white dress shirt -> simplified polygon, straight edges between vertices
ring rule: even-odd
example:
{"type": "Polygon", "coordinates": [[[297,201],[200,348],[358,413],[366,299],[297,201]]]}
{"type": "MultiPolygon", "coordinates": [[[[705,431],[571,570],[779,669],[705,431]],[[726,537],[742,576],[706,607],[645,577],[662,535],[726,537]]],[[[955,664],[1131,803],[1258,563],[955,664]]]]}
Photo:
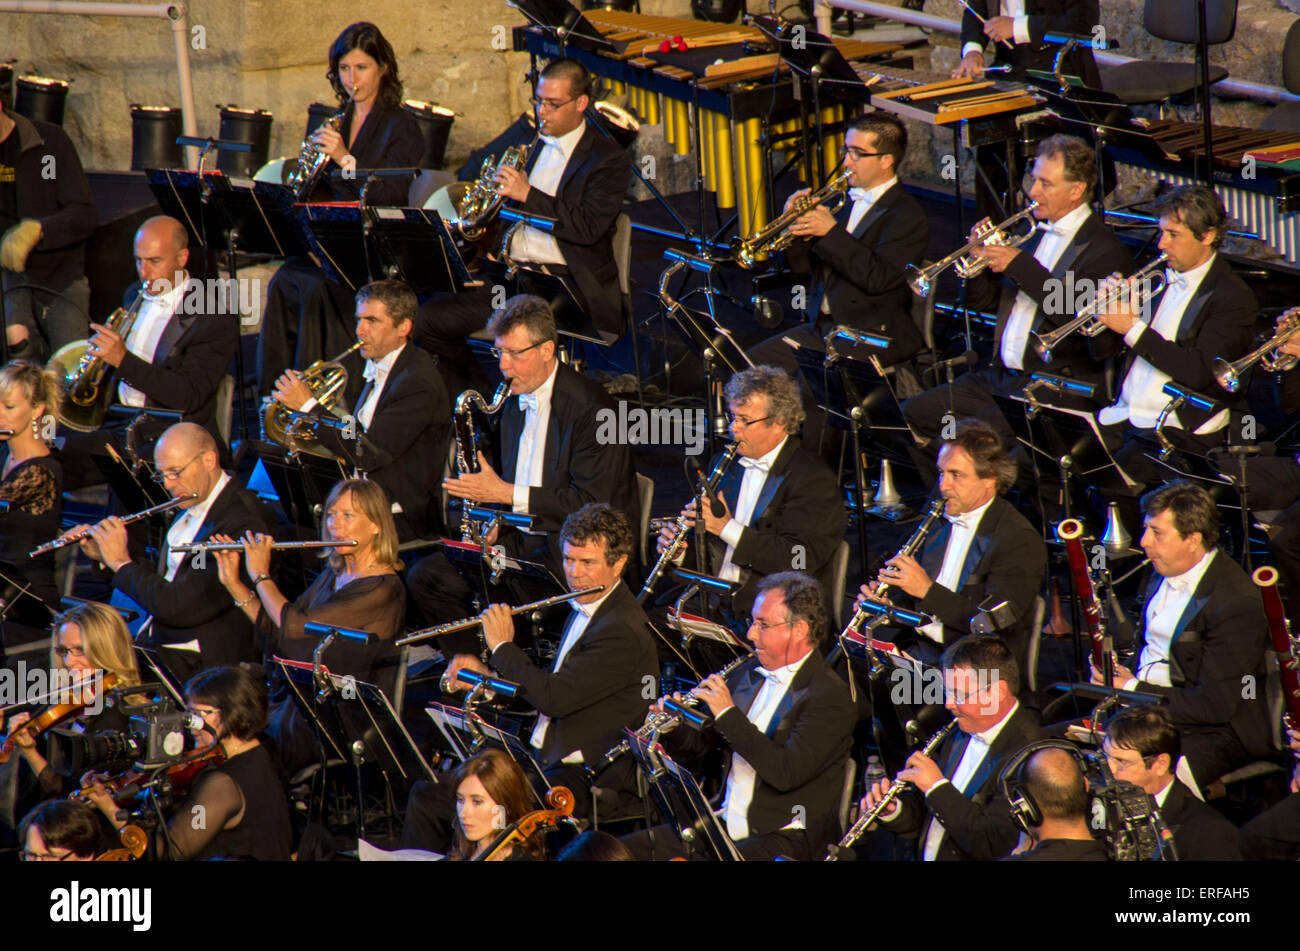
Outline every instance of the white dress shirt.
{"type": "MultiPolygon", "coordinates": [[[[590,603],[571,602],[572,610],[551,673],[558,672],[567,656],[578,643],[588,626],[593,615],[618,586],[612,586],[595,601],[590,603]]],[[[547,730],[553,719],[539,712],[537,721],[530,737],[530,745],[539,751],[543,749],[547,730]]],[[[562,762],[569,764],[582,764],[584,760],[581,751],[572,751],[563,757],[562,762]]]]}
{"type": "MultiPolygon", "coordinates": [[[[1153,429],[1160,414],[1171,399],[1161,389],[1172,377],[1156,368],[1140,355],[1134,359],[1123,382],[1119,398],[1116,403],[1101,410],[1097,419],[1105,426],[1126,420],[1136,428],[1153,429]]],[[[1188,303],[1193,299],[1216,257],[1214,253],[1201,265],[1184,273],[1166,269],[1167,286],[1150,326],[1138,319],[1123,338],[1128,347],[1133,348],[1144,333],[1151,331],[1168,341],[1174,341],[1188,303]]],[[[1229,414],[1226,408],[1197,429],[1195,433],[1203,435],[1216,432],[1228,424],[1229,414]]],[[[1167,417],[1165,427],[1183,428],[1176,412],[1167,417]]]]}
{"type": "MultiPolygon", "coordinates": [[[[1000,8],[997,3],[992,4],[989,13],[989,19],[999,15],[1011,17],[1013,21],[1014,40],[1015,44],[1026,44],[1030,42],[1030,38],[1024,6],[1024,0],[1001,0],[1001,13],[993,12],[1000,8]]],[[[962,57],[967,56],[971,52],[983,52],[985,44],[972,42],[964,45],[962,49],[962,57]]]]}
{"type": "MultiPolygon", "coordinates": [[[[1003,366],[1018,370],[1024,370],[1024,356],[1028,337],[1039,305],[1023,291],[1018,291],[1001,340],[1001,357],[1003,366]]],[[[1050,273],[1065,250],[1092,212],[1086,202],[1053,223],[1042,222],[1037,226],[1044,231],[1032,256],[1050,273]]]]}
{"type": "MultiPolygon", "coordinates": [[[[158,344],[170,319],[179,310],[184,297],[187,280],[163,294],[158,295],[144,294],[141,307],[124,341],[126,349],[148,363],[153,363],[158,344]]],[[[144,407],[147,399],[144,393],[123,381],[118,383],[118,401],[126,406],[144,407]]]]}
{"type": "Polygon", "coordinates": [[[522,514],[529,514],[530,487],[540,487],[542,483],[552,395],[559,365],[558,361],[547,380],[531,393],[517,395],[520,406],[525,412],[525,421],[519,440],[515,471],[513,479],[513,496],[512,511],[522,514]]]}
{"type": "MultiPolygon", "coordinates": [[[[988,730],[971,735],[951,779],[942,779],[931,787],[930,792],[949,782],[963,795],[969,795],[968,787],[978,771],[1000,733],[1018,709],[1019,704],[1016,700],[1002,719],[988,730]]],[[[922,853],[922,861],[934,861],[947,830],[936,816],[929,824],[922,853]]]]}
{"type": "Polygon", "coordinates": [[[1169,665],[1169,652],[1178,621],[1184,612],[1203,576],[1215,557],[1217,548],[1207,552],[1192,568],[1178,576],[1163,578],[1159,587],[1146,606],[1144,614],[1144,646],[1139,658],[1134,677],[1126,682],[1123,689],[1136,690],[1140,681],[1166,687],[1172,686],[1169,665]]]}
{"type": "Polygon", "coordinates": [[[367,398],[359,407],[356,416],[357,420],[365,430],[369,430],[383,389],[395,363],[406,344],[404,344],[377,361],[367,359],[363,375],[364,379],[372,382],[367,398]]]}
{"type": "MultiPolygon", "coordinates": [[[[879,200],[881,196],[898,182],[897,176],[893,176],[887,181],[869,189],[855,188],[849,189],[848,196],[853,203],[846,229],[851,235],[874,204],[879,200]]],[[[821,308],[823,314],[831,314],[829,297],[823,293],[821,308]]]]}
{"type": "MultiPolygon", "coordinates": [[[[223,471],[216,484],[204,500],[184,511],[173,522],[167,532],[163,558],[165,581],[173,581],[188,553],[173,551],[176,546],[193,543],[216,499],[231,480],[229,475],[223,471]]],[[[186,642],[166,645],[172,649],[199,652],[201,643],[196,639],[186,642]]]]}
{"type": "MultiPolygon", "coordinates": [[[[751,804],[757,777],[754,769],[741,755],[733,753],[731,768],[728,775],[722,813],[730,837],[737,841],[749,837],[748,811],[751,804]]],[[[764,677],[764,682],[755,696],[746,715],[747,719],[761,732],[766,732],[776,711],[803,663],[807,660],[811,651],[800,660],[772,671],[759,667],[756,671],[764,677]]],[[[804,829],[803,819],[797,817],[783,829],[804,829]]]]}
{"type": "MultiPolygon", "coordinates": [[[[934,582],[955,593],[958,589],[962,569],[981,520],[996,495],[981,506],[959,516],[943,516],[952,524],[941,568],[934,582]]],[[[943,626],[941,622],[935,621],[916,629],[919,633],[939,644],[943,644],[943,626]]]]}
{"type": "Polygon", "coordinates": [[[756,504],[771,468],[787,441],[788,436],[775,447],[757,459],[742,458],[738,460],[744,471],[735,511],[720,533],[720,537],[727,546],[722,565],[717,576],[733,582],[740,580],[740,568],[732,563],[733,555],[745,528],[749,525],[756,504]]]}
{"type": "MultiPolygon", "coordinates": [[[[541,136],[541,151],[528,177],[529,185],[552,197],[557,193],[565,170],[574,150],[585,131],[586,126],[585,119],[577,128],[559,137],[541,136]]],[[[515,234],[511,247],[510,255],[514,260],[545,264],[566,265],[565,260],[553,235],[528,226],[521,226],[515,234]]]]}

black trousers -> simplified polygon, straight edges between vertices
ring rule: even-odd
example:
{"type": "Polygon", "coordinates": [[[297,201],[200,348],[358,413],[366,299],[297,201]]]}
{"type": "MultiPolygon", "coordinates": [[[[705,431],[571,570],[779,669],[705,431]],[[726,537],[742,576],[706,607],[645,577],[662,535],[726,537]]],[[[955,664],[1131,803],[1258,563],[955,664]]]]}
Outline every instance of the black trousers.
{"type": "Polygon", "coordinates": [[[1300,858],[1300,793],[1292,793],[1277,804],[1254,818],[1239,830],[1239,840],[1244,858],[1248,860],[1281,861],[1295,861],[1300,858]]]}
{"type": "MultiPolygon", "coordinates": [[[[355,296],[349,288],[328,279],[320,268],[306,259],[290,258],[276,273],[270,283],[257,346],[258,393],[265,395],[271,393],[278,377],[288,368],[303,369],[316,360],[331,359],[355,342],[355,296]]],[[[354,403],[362,385],[360,373],[350,374],[347,394],[354,403]]]]}

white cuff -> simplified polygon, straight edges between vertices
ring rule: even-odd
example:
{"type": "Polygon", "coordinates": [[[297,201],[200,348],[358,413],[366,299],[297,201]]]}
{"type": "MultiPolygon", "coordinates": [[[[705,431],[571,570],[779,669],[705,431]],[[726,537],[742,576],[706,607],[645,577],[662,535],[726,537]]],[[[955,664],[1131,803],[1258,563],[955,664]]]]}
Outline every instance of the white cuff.
{"type": "Polygon", "coordinates": [[[1129,331],[1125,333],[1124,338],[1126,345],[1130,348],[1134,347],[1147,328],[1147,324],[1140,321],[1136,321],[1129,331]]]}
{"type": "Polygon", "coordinates": [[[1028,27],[1028,19],[1027,15],[1023,15],[1013,17],[1013,31],[1015,44],[1028,44],[1031,39],[1028,27]]]}
{"type": "Polygon", "coordinates": [[[983,54],[985,45],[972,42],[964,45],[961,52],[963,59],[972,52],[977,52],[983,54]]]}
{"type": "Polygon", "coordinates": [[[519,514],[531,514],[529,511],[529,500],[530,486],[516,483],[513,487],[513,492],[512,511],[519,514]]]}
{"type": "Polygon", "coordinates": [[[723,527],[719,536],[725,543],[733,549],[737,547],[743,533],[745,526],[738,522],[736,519],[732,518],[723,527]]]}
{"type": "Polygon", "coordinates": [[[318,405],[316,400],[313,396],[306,401],[304,403],[299,411],[303,413],[309,413],[318,405]]]}

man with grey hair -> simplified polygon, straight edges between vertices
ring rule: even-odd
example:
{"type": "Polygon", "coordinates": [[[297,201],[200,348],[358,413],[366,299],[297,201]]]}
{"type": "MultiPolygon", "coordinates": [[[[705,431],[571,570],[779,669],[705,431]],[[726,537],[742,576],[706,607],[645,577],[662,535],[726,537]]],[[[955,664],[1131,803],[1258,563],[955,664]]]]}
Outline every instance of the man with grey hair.
{"type": "MultiPolygon", "coordinates": [[[[705,571],[741,585],[729,606],[735,620],[743,618],[751,607],[762,576],[796,568],[826,581],[835,551],[846,530],[846,517],[834,474],[793,437],[805,417],[796,381],[779,368],[759,364],[736,373],[725,386],[724,395],[728,403],[731,435],[737,442],[738,460],[725,473],[715,496],[703,515],[708,541],[705,571]]],[[[671,525],[660,534],[661,552],[673,538],[671,525]]],[[[692,527],[695,523],[694,500],[682,510],[692,527]]],[[[687,566],[693,565],[694,554],[685,556],[687,566]]]]}

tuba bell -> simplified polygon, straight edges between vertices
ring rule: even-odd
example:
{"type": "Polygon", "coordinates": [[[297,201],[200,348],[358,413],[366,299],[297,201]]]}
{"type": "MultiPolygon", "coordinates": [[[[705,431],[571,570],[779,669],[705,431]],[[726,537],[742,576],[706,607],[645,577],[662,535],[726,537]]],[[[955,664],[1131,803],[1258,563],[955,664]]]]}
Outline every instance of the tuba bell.
{"type": "MultiPolygon", "coordinates": [[[[60,406],[57,417],[69,429],[85,433],[94,432],[103,426],[109,405],[113,402],[114,388],[111,384],[112,368],[100,358],[90,354],[88,340],[66,343],[51,358],[47,366],[59,374],[64,383],[65,397],[60,406]]],[[[129,308],[116,308],[103,323],[123,338],[126,338],[143,304],[146,284],[142,282],[129,308]]]]}
{"type": "MultiPolygon", "coordinates": [[[[337,459],[336,454],[320,445],[314,434],[283,404],[271,397],[263,400],[262,415],[262,440],[283,446],[294,453],[305,453],[329,459],[337,459]]],[[[341,362],[363,345],[358,341],[330,361],[316,360],[300,374],[317,403],[326,411],[337,416],[348,377],[347,371],[341,362]]]]}

